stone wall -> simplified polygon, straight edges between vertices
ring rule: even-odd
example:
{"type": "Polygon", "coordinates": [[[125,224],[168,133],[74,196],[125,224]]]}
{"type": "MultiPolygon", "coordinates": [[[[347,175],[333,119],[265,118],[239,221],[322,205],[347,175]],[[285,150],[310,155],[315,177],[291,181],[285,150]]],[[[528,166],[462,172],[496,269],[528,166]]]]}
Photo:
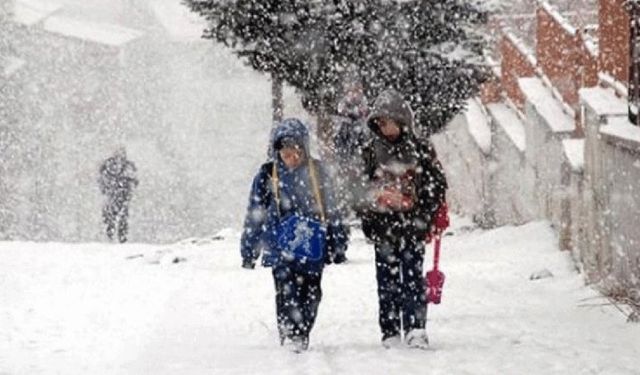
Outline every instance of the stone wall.
{"type": "Polygon", "coordinates": [[[640,180],[640,128],[632,125],[627,119],[625,102],[615,96],[611,90],[597,89],[581,90],[581,100],[585,115],[585,172],[584,207],[586,214],[585,232],[581,252],[583,264],[590,281],[605,281],[634,290],[640,290],[640,232],[637,227],[640,222],[640,192],[638,188],[640,180]]]}
{"type": "Polygon", "coordinates": [[[534,186],[533,170],[527,162],[525,155],[526,146],[524,125],[522,120],[512,108],[502,103],[495,103],[487,106],[493,129],[493,157],[496,162],[493,172],[493,187],[496,198],[493,203],[493,209],[496,225],[511,224],[520,224],[531,220],[534,216],[532,199],[534,186]]]}
{"type": "Polygon", "coordinates": [[[485,119],[481,119],[485,124],[477,124],[468,112],[453,119],[446,132],[434,136],[434,142],[439,158],[445,167],[449,189],[447,200],[452,210],[461,214],[472,218],[482,226],[492,226],[489,209],[491,200],[490,189],[490,165],[491,161],[487,150],[480,146],[478,140],[470,130],[471,127],[489,126],[485,119]]]}
{"type": "Polygon", "coordinates": [[[609,89],[597,88],[582,89],[580,93],[582,120],[585,138],[573,138],[573,118],[563,111],[550,92],[538,78],[522,78],[519,84],[526,97],[524,114],[504,103],[490,103],[484,112],[474,109],[457,118],[447,131],[433,138],[450,181],[449,200],[453,202],[452,208],[462,214],[471,216],[484,226],[499,225],[517,225],[532,220],[547,219],[557,231],[559,249],[571,251],[578,269],[583,270],[587,282],[603,282],[633,293],[640,293],[640,151],[640,128],[629,123],[626,116],[626,104],[609,89]],[[491,136],[489,153],[472,130],[484,124],[489,127],[491,136]]]}

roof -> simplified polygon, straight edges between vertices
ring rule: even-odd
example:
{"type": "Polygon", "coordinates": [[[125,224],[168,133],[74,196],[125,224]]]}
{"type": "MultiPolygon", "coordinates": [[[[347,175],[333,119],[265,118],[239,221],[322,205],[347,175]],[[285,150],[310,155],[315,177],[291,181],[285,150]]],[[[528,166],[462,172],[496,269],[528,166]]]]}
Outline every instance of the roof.
{"type": "Polygon", "coordinates": [[[491,150],[491,129],[487,118],[481,107],[477,100],[471,98],[467,103],[467,111],[464,113],[467,120],[468,129],[470,134],[484,154],[489,154],[491,150]]]}
{"type": "Polygon", "coordinates": [[[573,172],[581,172],[584,167],[584,146],[585,142],[583,137],[582,139],[566,139],[562,141],[565,156],[569,163],[573,172]]]}
{"type": "Polygon", "coordinates": [[[50,16],[44,23],[43,27],[47,31],[65,36],[112,46],[121,46],[143,35],[141,31],[113,24],[85,21],[63,16],[50,16]]]}
{"type": "Polygon", "coordinates": [[[527,100],[536,110],[552,131],[557,133],[566,132],[573,132],[575,129],[575,124],[573,118],[566,113],[562,108],[562,103],[552,95],[551,91],[545,86],[539,78],[533,77],[521,78],[518,81],[519,85],[527,100]]]}
{"type": "Polygon", "coordinates": [[[598,116],[613,115],[626,115],[628,110],[626,101],[616,96],[614,90],[600,87],[594,87],[592,88],[584,88],[579,90],[580,101],[594,111],[598,116]]]}
{"type": "Polygon", "coordinates": [[[517,147],[520,152],[524,152],[526,148],[526,138],[524,125],[514,110],[503,103],[493,103],[486,106],[489,112],[498,126],[504,131],[513,144],[517,147]]]}
{"type": "Polygon", "coordinates": [[[13,18],[16,23],[18,23],[29,26],[38,23],[58,10],[63,6],[55,1],[39,0],[16,0],[13,10],[13,18]]]}
{"type": "Polygon", "coordinates": [[[612,117],[607,119],[608,124],[600,128],[600,134],[616,142],[615,143],[635,151],[640,151],[640,127],[632,124],[627,117],[612,117]]]}

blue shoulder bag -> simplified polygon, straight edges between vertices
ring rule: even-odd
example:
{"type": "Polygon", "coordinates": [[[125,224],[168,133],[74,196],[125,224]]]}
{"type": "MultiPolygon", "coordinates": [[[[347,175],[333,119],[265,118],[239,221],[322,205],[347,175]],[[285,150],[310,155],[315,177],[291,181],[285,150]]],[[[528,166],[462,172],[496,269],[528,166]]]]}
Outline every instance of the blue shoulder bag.
{"type": "Polygon", "coordinates": [[[311,268],[320,268],[324,263],[327,235],[327,228],[325,224],[325,216],[315,169],[310,157],[309,159],[309,170],[315,198],[320,210],[320,220],[310,217],[301,215],[294,213],[284,218],[280,218],[280,208],[279,181],[276,164],[274,163],[272,169],[272,181],[274,190],[277,209],[280,220],[276,228],[276,244],[282,255],[286,261],[308,266],[311,268]]]}

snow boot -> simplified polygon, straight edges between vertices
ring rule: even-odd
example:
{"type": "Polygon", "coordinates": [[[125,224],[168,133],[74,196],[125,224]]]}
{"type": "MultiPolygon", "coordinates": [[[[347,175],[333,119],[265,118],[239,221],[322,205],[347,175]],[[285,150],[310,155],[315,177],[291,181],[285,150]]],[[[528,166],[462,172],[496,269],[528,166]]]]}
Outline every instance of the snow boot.
{"type": "Polygon", "coordinates": [[[309,343],[309,339],[306,337],[299,336],[295,336],[291,338],[292,345],[291,348],[292,352],[297,353],[301,353],[307,350],[308,350],[309,343]]]}
{"type": "Polygon", "coordinates": [[[340,252],[336,254],[333,260],[333,263],[337,264],[341,264],[347,262],[347,258],[344,252],[340,252]]]}
{"type": "Polygon", "coordinates": [[[408,347],[418,349],[429,349],[429,342],[427,334],[425,329],[412,329],[405,337],[405,342],[408,347]]]}
{"type": "Polygon", "coordinates": [[[402,344],[402,341],[400,335],[398,334],[399,335],[385,336],[382,339],[382,345],[385,349],[389,349],[400,348],[402,344]]]}

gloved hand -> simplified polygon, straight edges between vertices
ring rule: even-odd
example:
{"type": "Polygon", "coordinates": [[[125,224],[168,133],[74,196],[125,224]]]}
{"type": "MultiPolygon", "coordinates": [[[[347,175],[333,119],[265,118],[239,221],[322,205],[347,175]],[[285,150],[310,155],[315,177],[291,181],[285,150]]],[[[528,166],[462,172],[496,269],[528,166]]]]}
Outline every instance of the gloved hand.
{"type": "Polygon", "coordinates": [[[426,243],[430,243],[434,237],[442,235],[447,228],[449,227],[450,223],[448,212],[448,207],[446,202],[442,202],[442,203],[438,208],[433,217],[430,230],[427,234],[425,240],[426,243]]]}
{"type": "Polygon", "coordinates": [[[346,262],[347,260],[344,250],[343,250],[335,253],[333,257],[333,263],[336,264],[340,264],[346,262]]]}
{"type": "Polygon", "coordinates": [[[413,201],[410,196],[404,194],[399,190],[395,188],[386,188],[378,193],[376,198],[376,202],[379,207],[388,208],[394,210],[406,211],[413,207],[413,201]]]}
{"type": "Polygon", "coordinates": [[[254,269],[255,267],[255,260],[246,258],[242,260],[242,268],[247,269],[254,269]]]}
{"type": "Polygon", "coordinates": [[[442,202],[435,214],[433,221],[433,225],[437,234],[441,234],[449,227],[450,223],[448,212],[448,207],[446,202],[442,202]]]}
{"type": "Polygon", "coordinates": [[[341,251],[333,252],[329,252],[325,255],[324,260],[325,265],[334,264],[338,264],[346,262],[347,260],[344,250],[339,250],[341,251]]]}

